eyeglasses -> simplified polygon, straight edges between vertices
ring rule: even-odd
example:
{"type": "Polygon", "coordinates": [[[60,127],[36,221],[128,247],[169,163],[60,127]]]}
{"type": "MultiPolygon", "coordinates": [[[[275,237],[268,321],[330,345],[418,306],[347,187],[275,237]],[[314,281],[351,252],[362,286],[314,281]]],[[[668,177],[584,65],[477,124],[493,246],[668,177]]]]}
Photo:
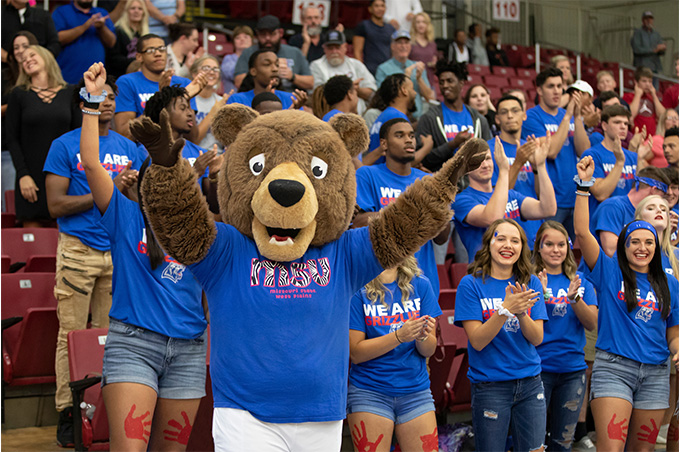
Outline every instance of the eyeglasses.
{"type": "Polygon", "coordinates": [[[202,72],[209,72],[211,71],[215,73],[219,73],[220,72],[220,68],[219,67],[203,66],[198,69],[202,72]]]}
{"type": "Polygon", "coordinates": [[[151,47],[146,49],[141,52],[148,55],[152,55],[156,53],[157,51],[161,53],[165,53],[167,51],[167,47],[165,46],[160,46],[158,47],[151,47]]]}

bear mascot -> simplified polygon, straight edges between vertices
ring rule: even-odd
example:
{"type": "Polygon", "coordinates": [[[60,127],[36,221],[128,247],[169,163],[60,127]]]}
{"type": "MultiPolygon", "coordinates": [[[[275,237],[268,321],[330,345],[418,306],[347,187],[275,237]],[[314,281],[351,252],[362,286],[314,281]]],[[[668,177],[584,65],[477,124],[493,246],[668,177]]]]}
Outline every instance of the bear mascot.
{"type": "MultiPolygon", "coordinates": [[[[217,450],[261,450],[252,444],[271,444],[250,424],[306,426],[295,434],[311,438],[320,435],[321,441],[303,448],[316,451],[339,450],[346,401],[349,358],[349,316],[351,296],[385,269],[394,267],[439,233],[449,220],[458,179],[481,164],[488,146],[483,140],[471,139],[437,173],[417,181],[365,228],[348,229],[355,209],[356,183],[352,158],[368,148],[368,134],[364,121],[358,115],[338,114],[328,124],[302,111],[281,111],[261,116],[249,107],[233,104],[221,108],[211,128],[218,140],[228,147],[218,178],[218,198],[223,223],[214,221],[189,163],[180,157],[184,139],[173,141],[167,111],[161,114],[160,126],[143,116],[131,123],[131,132],[149,151],[152,161],[142,182],[141,192],[149,222],[160,245],[171,257],[188,266],[207,294],[211,326],[210,368],[214,400],[213,434],[217,450]]],[[[284,434],[275,436],[270,450],[288,450],[284,434]]]]}

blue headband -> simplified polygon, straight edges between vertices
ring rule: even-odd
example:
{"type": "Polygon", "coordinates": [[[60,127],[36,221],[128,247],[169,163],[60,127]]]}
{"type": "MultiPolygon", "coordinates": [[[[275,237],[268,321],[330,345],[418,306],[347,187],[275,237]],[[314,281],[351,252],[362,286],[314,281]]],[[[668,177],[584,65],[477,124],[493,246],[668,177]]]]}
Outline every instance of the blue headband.
{"type": "Polygon", "coordinates": [[[635,186],[636,190],[639,190],[639,186],[640,182],[641,182],[651,187],[657,188],[665,193],[668,191],[668,186],[664,183],[651,178],[635,176],[634,178],[635,182],[635,186]]]}
{"type": "Polygon", "coordinates": [[[630,223],[626,230],[626,238],[634,231],[640,229],[644,229],[650,231],[654,234],[656,240],[658,241],[658,237],[656,229],[649,223],[645,221],[641,220],[637,220],[630,223]]]}

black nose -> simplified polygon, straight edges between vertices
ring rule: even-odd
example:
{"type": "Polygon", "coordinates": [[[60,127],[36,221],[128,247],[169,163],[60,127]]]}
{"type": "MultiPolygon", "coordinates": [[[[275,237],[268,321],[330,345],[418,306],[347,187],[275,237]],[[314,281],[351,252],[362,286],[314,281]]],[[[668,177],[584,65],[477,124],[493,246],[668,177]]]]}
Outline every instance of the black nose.
{"type": "Polygon", "coordinates": [[[269,183],[268,188],[270,194],[275,201],[284,207],[289,207],[299,202],[305,193],[305,189],[304,185],[294,180],[278,179],[269,183]]]}

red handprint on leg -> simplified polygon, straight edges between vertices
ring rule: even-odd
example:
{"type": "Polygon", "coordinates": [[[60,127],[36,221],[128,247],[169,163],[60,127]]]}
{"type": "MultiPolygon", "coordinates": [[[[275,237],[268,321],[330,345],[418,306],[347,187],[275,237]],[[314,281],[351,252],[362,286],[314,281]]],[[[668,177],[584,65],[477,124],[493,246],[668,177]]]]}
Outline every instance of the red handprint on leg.
{"type": "Polygon", "coordinates": [[[422,443],[422,448],[423,452],[436,452],[439,450],[437,429],[435,426],[433,433],[428,435],[420,436],[422,443]]]}
{"type": "Polygon", "coordinates": [[[607,429],[609,438],[613,440],[620,440],[624,442],[626,441],[628,425],[622,425],[627,422],[627,418],[618,423],[615,422],[616,414],[614,414],[608,425],[607,429]]]}
{"type": "Polygon", "coordinates": [[[145,429],[152,424],[151,420],[145,421],[143,420],[150,415],[150,412],[148,411],[142,415],[135,418],[133,415],[136,408],[136,404],[133,404],[124,422],[124,429],[127,437],[131,439],[137,439],[142,440],[146,443],[148,443],[148,438],[150,435],[150,430],[145,429]]]}
{"type": "Polygon", "coordinates": [[[190,423],[189,418],[186,412],[182,411],[181,414],[184,419],[185,424],[183,427],[177,420],[171,419],[168,423],[169,426],[177,430],[178,431],[168,430],[164,430],[163,433],[166,434],[165,440],[172,441],[176,441],[183,445],[187,445],[191,433],[192,427],[190,423]]]}
{"type": "Polygon", "coordinates": [[[655,423],[654,419],[650,419],[651,427],[643,424],[640,428],[641,432],[638,432],[638,441],[645,441],[651,444],[656,444],[657,437],[659,433],[659,429],[655,423]]]}
{"type": "Polygon", "coordinates": [[[352,433],[353,438],[353,442],[356,449],[361,452],[376,452],[377,448],[381,441],[384,435],[380,433],[380,435],[374,443],[369,442],[366,434],[366,430],[365,426],[364,421],[361,421],[361,433],[359,429],[356,424],[354,426],[355,432],[352,433]]]}

